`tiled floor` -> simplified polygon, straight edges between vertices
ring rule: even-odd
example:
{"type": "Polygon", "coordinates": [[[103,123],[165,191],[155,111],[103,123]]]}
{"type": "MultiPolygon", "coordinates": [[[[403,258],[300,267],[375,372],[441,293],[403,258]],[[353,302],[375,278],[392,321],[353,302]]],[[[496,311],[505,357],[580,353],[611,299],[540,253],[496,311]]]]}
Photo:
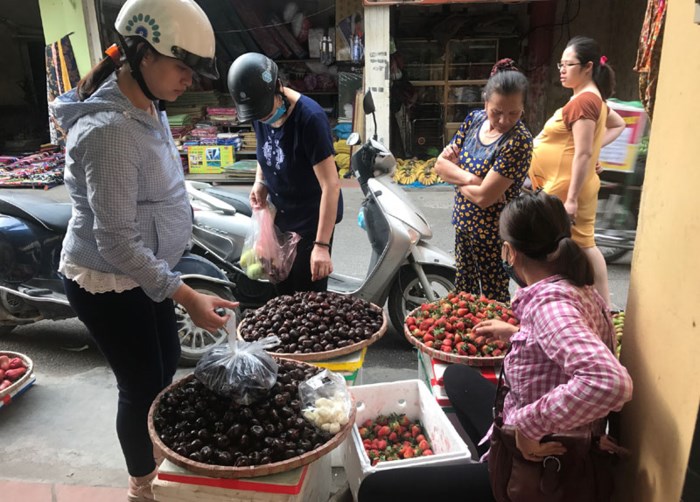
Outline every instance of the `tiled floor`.
{"type": "Polygon", "coordinates": [[[126,488],[98,487],[92,487],[72,485],[32,483],[9,481],[0,481],[0,501],[5,502],[126,502],[126,488]]]}

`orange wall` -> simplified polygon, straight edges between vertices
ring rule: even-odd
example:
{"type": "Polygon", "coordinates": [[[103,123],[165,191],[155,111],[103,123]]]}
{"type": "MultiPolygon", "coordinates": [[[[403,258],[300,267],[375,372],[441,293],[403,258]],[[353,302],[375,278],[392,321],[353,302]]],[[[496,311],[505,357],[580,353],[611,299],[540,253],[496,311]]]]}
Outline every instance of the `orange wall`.
{"type": "Polygon", "coordinates": [[[634,379],[635,390],[633,400],[623,411],[623,443],[634,451],[634,459],[625,466],[619,500],[639,502],[654,501],[660,502],[679,501],[682,490],[700,398],[700,237],[700,208],[698,190],[700,183],[700,45],[700,26],[693,22],[695,0],[669,1],[654,115],[638,231],[638,237],[634,253],[622,353],[622,360],[634,379]]]}

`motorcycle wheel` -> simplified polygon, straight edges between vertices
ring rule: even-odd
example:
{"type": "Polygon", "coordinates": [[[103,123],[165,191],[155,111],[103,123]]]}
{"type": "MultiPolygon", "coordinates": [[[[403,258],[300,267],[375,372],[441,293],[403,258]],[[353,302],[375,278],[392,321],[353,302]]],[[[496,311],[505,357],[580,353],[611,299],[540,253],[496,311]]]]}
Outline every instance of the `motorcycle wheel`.
{"type": "MultiPolygon", "coordinates": [[[[599,211],[596,217],[596,223],[595,234],[604,234],[607,232],[614,234],[617,232],[630,232],[636,228],[636,220],[633,214],[625,207],[619,203],[615,204],[612,209],[613,213],[611,218],[608,217],[610,224],[609,228],[603,228],[605,219],[605,215],[602,212],[601,208],[607,206],[607,199],[601,199],[599,202],[599,211]]],[[[629,250],[613,247],[597,245],[603,256],[607,264],[611,264],[625,256],[629,250]]]]}
{"type": "MultiPolygon", "coordinates": [[[[427,296],[416,273],[411,266],[407,265],[401,269],[391,288],[388,299],[388,308],[390,321],[395,330],[402,336],[404,323],[408,313],[422,304],[428,302],[427,296]]],[[[455,270],[444,267],[434,266],[423,266],[423,269],[436,297],[442,298],[455,289],[455,270]]]]}
{"type": "MultiPolygon", "coordinates": [[[[195,325],[182,305],[175,303],[175,311],[181,350],[180,365],[185,366],[193,366],[211,348],[226,341],[227,336],[223,332],[211,333],[195,325]]],[[[203,281],[184,281],[189,286],[199,293],[217,296],[230,301],[237,301],[232,293],[224,286],[203,281]]],[[[241,318],[239,309],[235,309],[237,319],[241,318]]]]}

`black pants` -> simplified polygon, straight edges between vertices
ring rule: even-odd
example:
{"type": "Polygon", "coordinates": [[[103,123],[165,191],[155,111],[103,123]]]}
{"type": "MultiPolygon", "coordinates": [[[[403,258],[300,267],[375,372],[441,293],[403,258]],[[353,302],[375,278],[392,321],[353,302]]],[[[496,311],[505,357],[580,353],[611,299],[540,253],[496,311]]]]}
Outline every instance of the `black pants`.
{"type": "Polygon", "coordinates": [[[488,431],[493,422],[493,408],[496,391],[496,385],[481,376],[480,372],[470,367],[458,364],[448,366],[443,376],[445,390],[461,424],[476,448],[480,457],[489,449],[489,444],[477,445],[488,431]]]}
{"type": "MultiPolygon", "coordinates": [[[[315,281],[311,281],[311,269],[310,258],[314,247],[315,235],[308,235],[301,238],[297,245],[297,253],[292,268],[288,277],[277,285],[277,292],[281,295],[290,295],[298,291],[312,291],[321,292],[327,290],[328,281],[328,277],[315,281]]],[[[332,238],[330,243],[332,244],[332,238]]]]}
{"type": "Polygon", "coordinates": [[[69,302],[106,358],[116,377],[118,389],[118,408],[116,422],[117,433],[130,476],[144,476],[154,470],[153,447],[148,433],[147,418],[150,405],[159,392],[171,383],[180,355],[180,348],[173,302],[169,299],[159,303],[154,302],[139,288],[119,293],[110,292],[98,294],[89,293],[72,280],[64,279],[64,285],[69,302]]]}
{"type": "MultiPolygon", "coordinates": [[[[393,500],[424,502],[435,501],[446,502],[450,501],[493,502],[487,463],[476,462],[468,465],[422,466],[382,471],[371,474],[362,482],[358,495],[359,502],[382,502],[393,500]]],[[[446,391],[462,425],[472,441],[476,445],[486,433],[493,421],[492,410],[495,394],[495,386],[481,376],[479,372],[469,367],[457,364],[448,367],[444,374],[443,379],[446,391]]],[[[488,444],[477,448],[480,456],[488,449],[488,444]]]]}

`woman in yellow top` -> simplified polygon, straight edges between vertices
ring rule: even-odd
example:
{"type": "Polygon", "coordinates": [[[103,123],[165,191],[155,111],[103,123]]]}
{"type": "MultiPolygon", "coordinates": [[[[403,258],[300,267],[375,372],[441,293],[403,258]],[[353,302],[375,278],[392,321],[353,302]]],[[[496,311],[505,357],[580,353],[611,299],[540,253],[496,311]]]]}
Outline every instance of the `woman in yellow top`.
{"type": "Polygon", "coordinates": [[[594,229],[600,181],[596,167],[601,148],[615,140],[625,128],[625,123],[619,115],[605,105],[605,100],[613,94],[615,83],[614,71],[608,64],[597,43],[591,38],[578,36],[569,41],[558,65],[562,86],[573,90],[573,96],[565,106],[557,110],[534,141],[533,159],[529,173],[533,186],[560,198],[573,222],[572,238],[583,250],[593,267],[596,288],[606,301],[610,302],[605,260],[595,244],[594,229]]]}

